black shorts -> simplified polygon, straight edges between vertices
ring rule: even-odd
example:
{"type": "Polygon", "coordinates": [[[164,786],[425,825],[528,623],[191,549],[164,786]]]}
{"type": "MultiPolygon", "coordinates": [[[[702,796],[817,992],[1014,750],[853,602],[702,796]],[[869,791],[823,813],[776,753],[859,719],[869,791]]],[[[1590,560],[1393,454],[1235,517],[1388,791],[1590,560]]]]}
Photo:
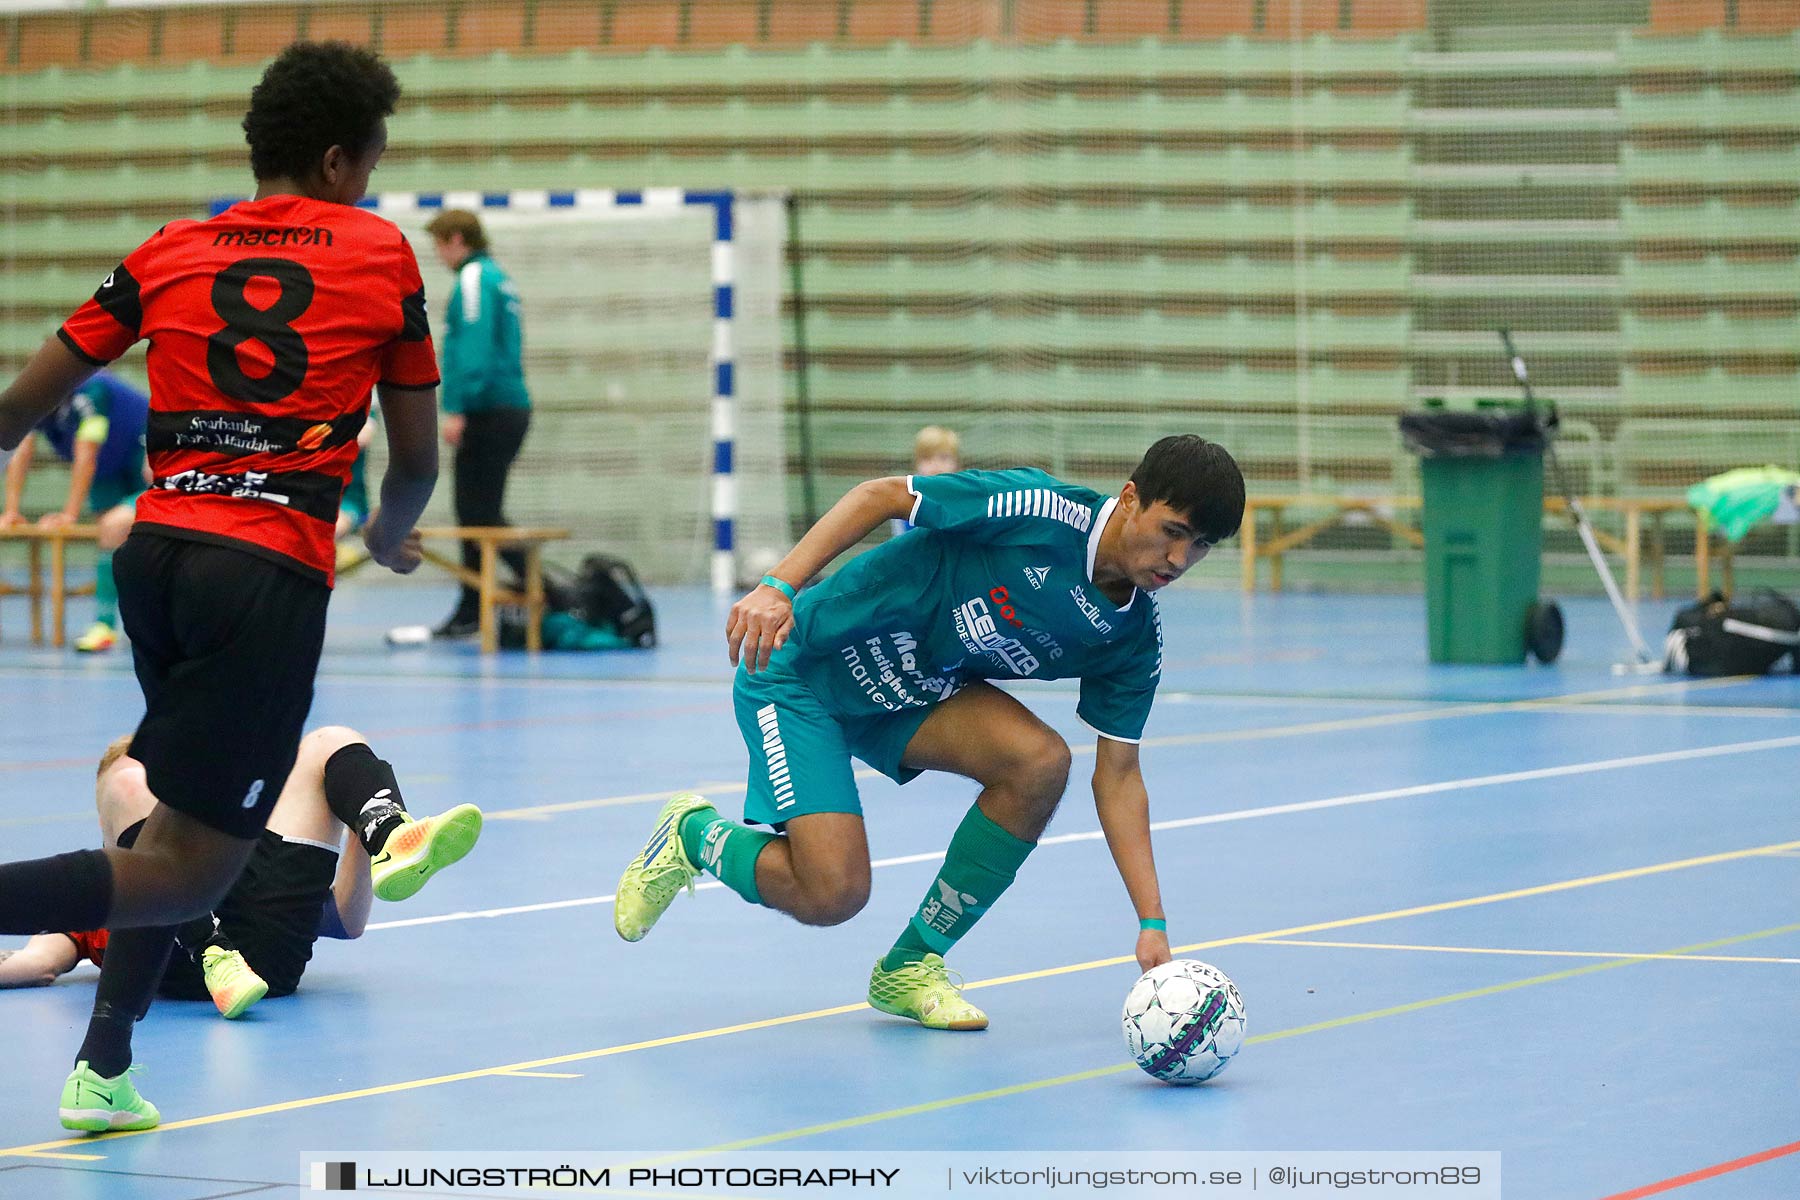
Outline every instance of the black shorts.
{"type": "Polygon", "coordinates": [[[147,709],[129,751],[145,767],[148,786],[161,802],[227,835],[252,841],[262,831],[296,757],[312,698],[330,591],[321,583],[247,551],[136,529],[113,558],[121,613],[147,709]]]}
{"type": "MultiPolygon", "coordinates": [[[[338,863],[338,854],[316,843],[289,841],[267,830],[260,837],[242,874],[216,911],[221,930],[243,954],[252,969],[268,983],[270,996],[286,996],[295,990],[311,957],[323,907],[328,899],[338,863]]],[[[172,953],[159,990],[163,996],[176,999],[209,999],[199,965],[178,947],[172,953]]]]}

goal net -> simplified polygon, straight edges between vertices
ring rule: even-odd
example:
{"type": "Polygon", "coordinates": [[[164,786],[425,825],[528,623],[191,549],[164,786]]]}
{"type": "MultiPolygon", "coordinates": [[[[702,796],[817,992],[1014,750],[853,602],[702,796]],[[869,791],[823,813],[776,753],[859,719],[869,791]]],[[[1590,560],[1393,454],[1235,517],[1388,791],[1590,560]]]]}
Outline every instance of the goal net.
{"type": "MultiPolygon", "coordinates": [[[[785,222],[781,196],[682,191],[641,192],[387,194],[376,198],[375,209],[402,227],[420,260],[435,332],[440,332],[453,277],[436,259],[425,226],[440,210],[457,207],[479,213],[494,258],[513,279],[521,298],[525,378],[534,405],[531,430],[509,480],[505,509],[512,524],[568,527],[574,541],[551,548],[551,558],[573,564],[597,550],[628,560],[646,582],[732,586],[789,541],[782,401],[780,295],[785,222]]],[[[453,524],[449,459],[425,523],[453,524]]],[[[385,457],[382,437],[371,446],[369,484],[376,487],[385,457]]]]}

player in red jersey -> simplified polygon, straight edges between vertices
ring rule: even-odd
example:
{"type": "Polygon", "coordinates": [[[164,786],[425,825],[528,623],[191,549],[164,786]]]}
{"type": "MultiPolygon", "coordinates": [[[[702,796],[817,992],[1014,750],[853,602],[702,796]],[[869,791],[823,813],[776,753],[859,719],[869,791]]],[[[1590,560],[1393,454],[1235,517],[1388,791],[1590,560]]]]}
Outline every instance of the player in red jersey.
{"type": "MultiPolygon", "coordinates": [[[[297,43],[281,53],[252,92],[244,124],[257,193],[209,221],[173,221],[132,251],[0,395],[0,447],[9,449],[97,368],[147,338],[151,404],[146,446],[155,481],[139,502],[136,528],[115,559],[120,608],[147,708],[130,747],[158,801],[132,849],[111,847],[0,866],[0,934],[108,927],[112,932],[87,1035],[62,1095],[62,1124],[84,1130],[152,1128],[160,1118],[129,1081],[131,1025],[146,1012],[179,924],[213,910],[243,869],[296,757],[321,649],[334,560],[333,526],[373,387],[380,387],[391,463],[364,540],[376,562],[405,574],[421,561],[415,526],[436,482],[436,369],[417,261],[394,225],[356,207],[384,150],[399,87],[390,69],[373,53],[341,43],[297,43]]],[[[376,805],[362,824],[400,818],[376,805]]]]}

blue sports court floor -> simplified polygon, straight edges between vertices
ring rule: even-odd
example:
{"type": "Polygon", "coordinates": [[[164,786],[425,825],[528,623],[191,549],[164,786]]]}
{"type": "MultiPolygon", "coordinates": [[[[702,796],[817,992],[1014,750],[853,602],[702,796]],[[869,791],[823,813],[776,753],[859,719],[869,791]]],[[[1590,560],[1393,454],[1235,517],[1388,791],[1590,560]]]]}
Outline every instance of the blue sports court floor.
{"type": "MultiPolygon", "coordinates": [[[[1493,1150],[1502,1153],[1506,1196],[1537,1200],[1676,1194],[1686,1200],[1800,1196],[1800,682],[1788,675],[1725,682],[1612,676],[1621,638],[1603,601],[1571,602],[1569,655],[1554,668],[1432,668],[1424,662],[1422,601],[1405,597],[1256,596],[1183,588],[1163,598],[1168,670],[1144,752],[1172,943],[1232,974],[1246,997],[1252,1040],[1226,1073],[1200,1089],[1160,1086],[1125,1062],[1117,1012],[1135,971],[1133,916],[1098,831],[1085,776],[1093,741],[1075,719],[1072,684],[1019,689],[1076,747],[1076,775],[1059,817],[1015,886],[952,957],[994,1022],[984,1035],[930,1034],[859,1006],[870,965],[915,907],[974,788],[953,778],[865,783],[876,884],[868,910],[839,929],[808,930],[710,887],[680,901],[646,942],[627,947],[610,930],[608,896],[666,794],[697,787],[733,810],[744,770],[714,601],[699,592],[660,594],[665,646],[651,653],[483,661],[465,647],[385,651],[382,627],[439,615],[446,593],[356,582],[339,594],[313,721],[355,725],[395,764],[414,811],[477,801],[491,822],[475,855],[405,905],[379,906],[364,940],[321,944],[300,993],[226,1024],[207,1005],[161,1003],[138,1033],[141,1085],[166,1116],[158,1131],[86,1141],[59,1136],[55,1099],[91,1004],[91,967],[46,990],[0,993],[0,1196],[173,1200],[298,1192],[303,1152],[336,1148],[698,1152],[747,1144],[769,1149],[1493,1150]]],[[[23,611],[0,608],[0,858],[93,845],[92,762],[110,737],[134,725],[140,699],[123,657],[97,662],[22,646],[23,611]]],[[[1671,605],[1644,607],[1646,629],[1665,629],[1671,605]]]]}

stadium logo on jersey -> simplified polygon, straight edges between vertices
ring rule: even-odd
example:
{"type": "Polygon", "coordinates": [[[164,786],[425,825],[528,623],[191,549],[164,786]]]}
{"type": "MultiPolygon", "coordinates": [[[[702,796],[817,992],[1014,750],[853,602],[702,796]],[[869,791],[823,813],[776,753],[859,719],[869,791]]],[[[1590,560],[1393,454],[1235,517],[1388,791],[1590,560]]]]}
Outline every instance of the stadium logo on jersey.
{"type": "Polygon", "coordinates": [[[1078,584],[1069,591],[1077,606],[1092,626],[1101,634],[1110,634],[1115,627],[1103,617],[1101,608],[1086,596],[1082,588],[1078,584]]]}
{"type": "Polygon", "coordinates": [[[1035,590],[1040,590],[1044,584],[1051,569],[1048,565],[1040,567],[1025,567],[1023,572],[1027,580],[1035,590]]]}

